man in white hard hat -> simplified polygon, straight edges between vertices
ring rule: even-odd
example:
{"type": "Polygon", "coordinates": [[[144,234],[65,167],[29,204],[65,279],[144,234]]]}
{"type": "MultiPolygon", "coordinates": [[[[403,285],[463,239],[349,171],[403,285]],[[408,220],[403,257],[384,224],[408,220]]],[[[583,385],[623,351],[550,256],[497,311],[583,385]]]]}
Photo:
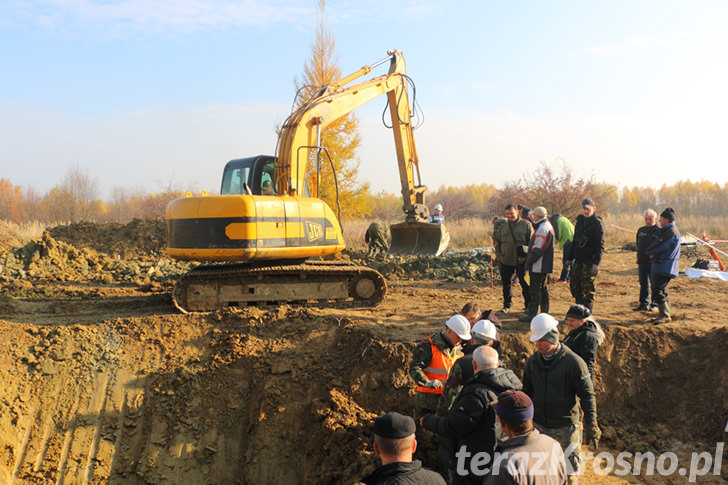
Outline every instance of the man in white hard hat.
{"type": "Polygon", "coordinates": [[[587,444],[593,445],[596,450],[601,433],[597,423],[596,404],[593,385],[589,370],[584,360],[559,341],[558,321],[549,314],[541,313],[532,318],[530,341],[535,343],[536,351],[528,359],[524,368],[523,391],[530,396],[534,404],[534,421],[536,429],[559,442],[567,459],[567,469],[570,484],[576,484],[581,462],[580,449],[582,438],[578,397],[584,413],[584,434],[587,444]]]}
{"type": "Polygon", "coordinates": [[[436,204],[434,208],[434,214],[430,214],[430,221],[428,222],[432,223],[443,224],[445,220],[445,218],[443,214],[443,206],[440,204],[436,204]]]}
{"type": "Polygon", "coordinates": [[[484,345],[494,348],[500,359],[500,343],[497,339],[497,332],[496,325],[489,320],[485,319],[476,322],[471,329],[471,334],[472,338],[466,347],[466,341],[462,341],[463,356],[457,359],[451,368],[442,394],[440,398],[436,414],[443,415],[447,414],[453,401],[462,388],[474,375],[474,371],[472,365],[472,356],[474,351],[479,347],[484,345]]]}
{"type": "Polygon", "coordinates": [[[413,358],[410,367],[410,375],[416,383],[416,395],[415,418],[418,419],[425,414],[436,412],[439,400],[448,377],[449,371],[456,359],[460,354],[459,344],[463,339],[467,340],[471,339],[470,330],[470,322],[462,315],[456,314],[447,321],[444,329],[419,343],[413,353],[413,358]]]}

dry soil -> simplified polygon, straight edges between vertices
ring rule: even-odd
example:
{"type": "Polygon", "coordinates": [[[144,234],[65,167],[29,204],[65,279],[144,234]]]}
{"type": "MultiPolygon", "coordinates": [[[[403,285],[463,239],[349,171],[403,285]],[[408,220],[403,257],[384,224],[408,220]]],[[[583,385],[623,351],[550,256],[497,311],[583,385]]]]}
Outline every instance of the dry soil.
{"type": "MultiPolygon", "coordinates": [[[[161,223],[139,221],[127,226],[76,225],[52,229],[42,239],[25,246],[4,227],[0,243],[0,381],[0,484],[193,484],[352,483],[378,466],[371,442],[373,417],[387,411],[412,412],[414,386],[407,373],[414,343],[443,327],[444,321],[469,300],[477,300],[483,309],[500,309],[500,287],[492,288],[484,254],[460,253],[431,267],[451,267],[458,277],[427,276],[426,261],[415,271],[402,260],[376,260],[390,282],[386,300],[375,309],[265,306],[183,315],[175,310],[168,295],[175,277],[188,268],[165,258],[161,223]]],[[[596,374],[599,421],[605,434],[599,451],[674,452],[686,467],[693,452],[715,452],[717,442],[722,442],[728,413],[727,327],[724,316],[728,301],[728,282],[680,277],[669,285],[674,321],[657,327],[646,322],[651,315],[631,311],[638,295],[634,252],[610,247],[599,274],[595,315],[608,336],[599,350],[596,374]]],[[[534,351],[527,338],[528,324],[518,322],[519,313],[501,314],[504,364],[521,376],[524,359],[534,351]]],[[[687,476],[599,476],[589,461],[583,483],[687,483],[687,476]]],[[[552,284],[552,313],[561,317],[572,302],[567,285],[552,284]]],[[[697,483],[725,483],[728,478],[727,458],[721,475],[700,476],[697,483]]],[[[418,456],[430,464],[430,456],[418,456]]]]}

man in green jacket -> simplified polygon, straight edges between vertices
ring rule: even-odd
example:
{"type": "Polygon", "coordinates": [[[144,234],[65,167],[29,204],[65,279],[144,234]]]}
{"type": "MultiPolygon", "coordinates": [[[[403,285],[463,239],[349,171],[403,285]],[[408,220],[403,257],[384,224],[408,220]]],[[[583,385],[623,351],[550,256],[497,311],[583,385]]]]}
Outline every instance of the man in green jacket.
{"type": "Polygon", "coordinates": [[[550,315],[542,313],[532,319],[530,341],[534,343],[537,350],[529,357],[524,368],[523,391],[530,396],[534,404],[534,423],[539,432],[550,436],[560,443],[567,459],[567,470],[570,485],[576,484],[581,464],[580,450],[582,438],[578,396],[584,415],[584,434],[587,444],[597,447],[601,433],[597,421],[596,402],[592,380],[586,364],[582,359],[567,347],[559,343],[558,321],[550,315]]]}
{"type": "Polygon", "coordinates": [[[533,231],[531,223],[520,217],[518,206],[514,204],[508,204],[505,209],[506,221],[495,230],[493,237],[496,260],[499,264],[503,289],[503,307],[502,312],[506,313],[511,310],[512,300],[511,280],[514,273],[518,276],[524,300],[524,308],[528,307],[530,300],[529,286],[525,279],[525,269],[526,253],[533,231]]]}
{"type": "Polygon", "coordinates": [[[573,242],[575,226],[568,218],[560,214],[556,214],[547,216],[553,227],[555,239],[558,241],[559,246],[562,251],[562,270],[559,278],[555,283],[568,283],[570,278],[570,262],[567,258],[570,248],[573,242]]]}

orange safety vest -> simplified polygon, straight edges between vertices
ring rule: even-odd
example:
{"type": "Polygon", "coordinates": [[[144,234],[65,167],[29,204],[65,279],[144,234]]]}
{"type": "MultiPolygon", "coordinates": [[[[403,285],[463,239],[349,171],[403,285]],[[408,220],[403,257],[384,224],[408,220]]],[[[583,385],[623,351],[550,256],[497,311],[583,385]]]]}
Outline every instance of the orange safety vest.
{"type": "MultiPolygon", "coordinates": [[[[428,366],[423,371],[428,380],[447,380],[450,369],[454,363],[454,359],[446,354],[433,342],[432,338],[427,338],[431,344],[432,354],[432,358],[428,366]]],[[[437,388],[431,388],[417,384],[416,389],[419,392],[437,394],[442,394],[443,390],[443,387],[437,388]]]]}

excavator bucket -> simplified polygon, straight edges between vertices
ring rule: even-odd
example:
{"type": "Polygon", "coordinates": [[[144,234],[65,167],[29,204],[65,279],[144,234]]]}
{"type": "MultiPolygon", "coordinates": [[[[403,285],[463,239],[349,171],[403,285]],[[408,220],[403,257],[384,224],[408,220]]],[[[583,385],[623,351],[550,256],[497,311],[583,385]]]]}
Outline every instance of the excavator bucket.
{"type": "Polygon", "coordinates": [[[389,254],[404,255],[431,255],[438,256],[446,249],[450,241],[450,236],[445,226],[441,224],[418,222],[414,223],[404,222],[396,224],[390,226],[391,242],[389,249],[389,254]]]}

